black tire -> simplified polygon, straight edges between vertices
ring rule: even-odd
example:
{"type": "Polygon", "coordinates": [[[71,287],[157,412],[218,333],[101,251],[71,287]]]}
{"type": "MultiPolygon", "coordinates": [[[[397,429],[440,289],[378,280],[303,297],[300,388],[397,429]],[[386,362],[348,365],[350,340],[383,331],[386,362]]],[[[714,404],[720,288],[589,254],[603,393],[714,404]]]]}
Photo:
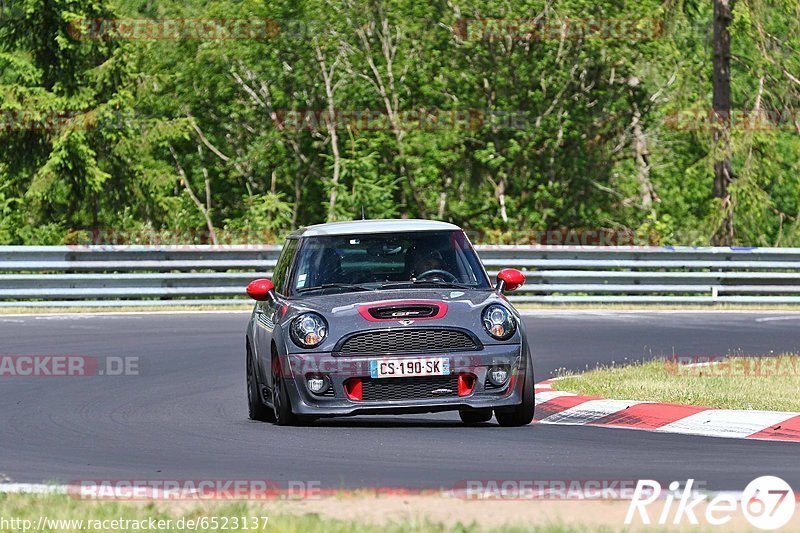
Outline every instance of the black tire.
{"type": "Polygon", "coordinates": [[[274,422],[274,417],[273,410],[263,403],[260,393],[260,384],[255,369],[253,359],[248,346],[247,353],[247,362],[246,360],[248,405],[249,417],[252,420],[266,422],[274,422]]]}
{"type": "Polygon", "coordinates": [[[301,420],[293,412],[285,381],[282,376],[281,367],[278,357],[274,356],[272,360],[272,368],[273,388],[272,392],[273,414],[275,424],[282,426],[289,426],[298,424],[301,420]]]}
{"type": "Polygon", "coordinates": [[[463,423],[468,425],[472,425],[489,422],[494,414],[491,409],[482,409],[478,410],[459,410],[459,415],[463,423]]]}
{"type": "Polygon", "coordinates": [[[526,368],[522,390],[523,400],[521,404],[511,409],[495,409],[495,416],[500,426],[507,427],[517,427],[530,424],[533,420],[535,407],[534,394],[534,383],[533,366],[529,359],[526,368]]]}

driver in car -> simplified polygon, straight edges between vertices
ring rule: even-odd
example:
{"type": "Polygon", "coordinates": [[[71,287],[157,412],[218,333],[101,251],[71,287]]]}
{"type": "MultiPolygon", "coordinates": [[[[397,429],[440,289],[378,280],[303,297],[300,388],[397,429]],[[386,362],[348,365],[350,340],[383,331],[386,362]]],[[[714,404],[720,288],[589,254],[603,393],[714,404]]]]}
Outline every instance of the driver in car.
{"type": "Polygon", "coordinates": [[[418,279],[420,275],[432,271],[440,271],[444,269],[444,261],[440,252],[434,249],[435,250],[429,250],[415,254],[413,266],[412,277],[418,279]]]}

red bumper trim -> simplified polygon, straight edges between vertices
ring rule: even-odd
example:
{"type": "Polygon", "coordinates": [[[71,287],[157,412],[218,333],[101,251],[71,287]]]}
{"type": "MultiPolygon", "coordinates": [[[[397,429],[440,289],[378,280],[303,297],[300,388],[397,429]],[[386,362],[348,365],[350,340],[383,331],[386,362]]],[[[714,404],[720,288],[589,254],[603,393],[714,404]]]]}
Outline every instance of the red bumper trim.
{"type": "Polygon", "coordinates": [[[459,397],[468,396],[474,391],[477,380],[476,376],[469,374],[460,374],[458,377],[458,393],[459,397]]]}
{"type": "Polygon", "coordinates": [[[361,378],[352,378],[344,382],[344,386],[345,392],[348,398],[352,401],[360,401],[363,399],[362,380],[361,378]]]}

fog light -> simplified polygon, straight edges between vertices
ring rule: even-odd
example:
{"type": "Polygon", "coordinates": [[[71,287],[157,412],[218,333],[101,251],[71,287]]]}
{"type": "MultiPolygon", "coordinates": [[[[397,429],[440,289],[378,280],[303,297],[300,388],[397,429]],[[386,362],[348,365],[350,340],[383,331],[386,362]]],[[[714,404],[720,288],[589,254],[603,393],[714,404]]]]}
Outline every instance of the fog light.
{"type": "Polygon", "coordinates": [[[500,387],[504,385],[508,382],[510,371],[509,373],[508,367],[502,366],[496,366],[494,367],[490,367],[488,371],[488,378],[491,384],[495,386],[500,387]]]}
{"type": "Polygon", "coordinates": [[[321,394],[327,391],[329,387],[329,383],[328,379],[324,376],[308,376],[307,379],[307,387],[312,393],[317,394],[321,394]]]}

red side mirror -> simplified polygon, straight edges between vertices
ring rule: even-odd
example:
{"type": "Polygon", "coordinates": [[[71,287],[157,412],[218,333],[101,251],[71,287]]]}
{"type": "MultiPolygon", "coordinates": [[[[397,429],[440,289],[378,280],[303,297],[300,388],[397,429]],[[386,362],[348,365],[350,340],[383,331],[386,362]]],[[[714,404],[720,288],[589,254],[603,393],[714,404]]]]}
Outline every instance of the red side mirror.
{"type": "Polygon", "coordinates": [[[270,300],[272,296],[271,294],[274,289],[274,284],[268,279],[258,279],[251,282],[247,287],[247,294],[253,299],[259,301],[265,301],[270,300]]]}
{"type": "Polygon", "coordinates": [[[508,291],[513,291],[524,285],[525,281],[525,277],[522,272],[516,269],[504,269],[498,273],[497,279],[498,283],[498,288],[501,292],[508,291]]]}

